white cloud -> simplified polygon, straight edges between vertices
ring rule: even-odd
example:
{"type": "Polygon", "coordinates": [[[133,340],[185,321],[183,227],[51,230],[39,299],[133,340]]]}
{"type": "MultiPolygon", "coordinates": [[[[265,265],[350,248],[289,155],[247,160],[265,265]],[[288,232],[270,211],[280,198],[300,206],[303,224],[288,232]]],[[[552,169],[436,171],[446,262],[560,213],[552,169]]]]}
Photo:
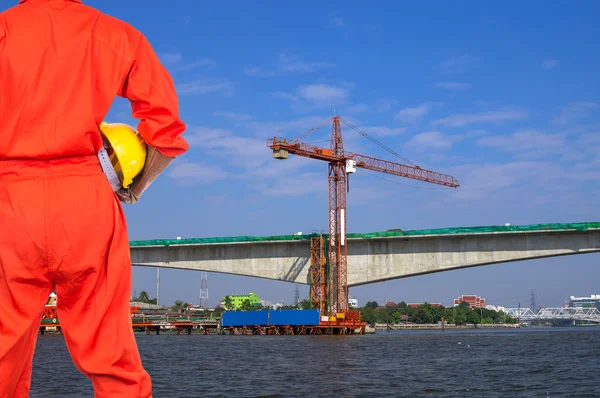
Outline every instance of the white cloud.
{"type": "Polygon", "coordinates": [[[483,58],[479,57],[475,57],[465,54],[466,55],[456,56],[444,61],[433,68],[443,74],[456,74],[464,72],[468,67],[473,65],[479,62],[483,58]]]}
{"type": "Polygon", "coordinates": [[[562,108],[560,114],[553,119],[553,124],[567,124],[583,118],[587,117],[590,113],[598,108],[598,104],[591,102],[573,102],[562,108]]]}
{"type": "Polygon", "coordinates": [[[223,117],[227,119],[239,121],[246,121],[254,119],[251,115],[240,113],[225,111],[221,111],[223,112],[213,112],[213,115],[223,117]]]}
{"type": "Polygon", "coordinates": [[[335,68],[336,64],[325,62],[305,62],[302,56],[294,55],[290,55],[285,53],[281,53],[277,55],[276,64],[276,68],[272,70],[259,67],[248,67],[244,68],[244,71],[247,75],[259,77],[266,77],[284,74],[313,73],[319,70],[335,68]]]}
{"type": "Polygon", "coordinates": [[[284,53],[279,54],[277,62],[279,69],[284,72],[297,73],[308,73],[323,69],[335,68],[335,64],[328,63],[324,62],[304,62],[303,58],[299,56],[295,55],[288,55],[284,53]]]}
{"type": "Polygon", "coordinates": [[[528,152],[530,157],[542,156],[548,154],[558,154],[567,151],[567,145],[566,136],[559,134],[547,134],[534,130],[525,130],[519,131],[507,136],[489,136],[481,138],[477,142],[478,146],[492,147],[502,151],[515,152],[528,152]]]}
{"type": "Polygon", "coordinates": [[[542,63],[542,68],[545,69],[551,69],[555,68],[558,64],[558,61],[556,60],[544,60],[542,63]]]}
{"type": "Polygon", "coordinates": [[[549,162],[518,161],[504,164],[476,164],[464,165],[454,168],[453,175],[460,176],[459,180],[462,185],[452,194],[456,199],[467,200],[482,200],[492,198],[500,195],[504,197],[513,196],[506,193],[521,186],[520,196],[525,197],[527,192],[550,188],[562,179],[565,174],[559,165],[549,162]]]}
{"type": "Polygon", "coordinates": [[[268,76],[273,76],[275,72],[262,69],[264,68],[256,67],[245,67],[246,68],[243,68],[244,73],[245,73],[250,76],[263,76],[261,77],[268,76]]]}
{"type": "Polygon", "coordinates": [[[262,167],[252,171],[252,176],[257,179],[262,181],[264,180],[281,179],[283,184],[285,184],[284,179],[292,175],[296,175],[297,171],[308,166],[314,165],[315,160],[299,156],[293,155],[284,160],[275,159],[270,156],[265,160],[267,167],[262,167]]]}
{"type": "Polygon", "coordinates": [[[490,111],[471,114],[456,114],[432,121],[432,125],[437,126],[459,127],[470,124],[477,123],[483,123],[487,122],[500,124],[500,123],[511,120],[519,120],[527,117],[528,113],[524,111],[514,110],[499,110],[495,111],[490,111]]]}
{"type": "Polygon", "coordinates": [[[471,85],[467,83],[453,82],[440,82],[435,85],[435,86],[439,88],[450,90],[465,90],[471,88],[471,85]]]}
{"type": "MultiPolygon", "coordinates": [[[[321,124],[328,122],[328,117],[312,116],[293,120],[279,121],[253,122],[248,123],[248,128],[255,134],[265,137],[272,137],[275,135],[290,135],[286,138],[293,138],[321,124]]],[[[329,132],[331,129],[331,124],[326,124],[325,130],[329,132]]]]}
{"type": "Polygon", "coordinates": [[[398,102],[397,100],[393,100],[384,98],[379,98],[381,99],[376,100],[374,105],[372,106],[375,111],[380,112],[384,112],[390,110],[392,106],[398,102]]]}
{"type": "Polygon", "coordinates": [[[196,147],[214,157],[224,159],[228,164],[249,168],[254,167],[264,162],[270,158],[269,151],[265,139],[260,139],[244,135],[240,135],[225,129],[202,126],[191,128],[187,138],[190,145],[196,147]]]}
{"type": "Polygon", "coordinates": [[[493,105],[493,103],[489,101],[483,100],[476,100],[475,102],[474,100],[474,105],[480,107],[484,107],[493,105]]]}
{"type": "Polygon", "coordinates": [[[293,102],[298,102],[300,101],[299,97],[293,94],[285,92],[276,92],[272,93],[272,97],[289,100],[293,102]]]}
{"type": "Polygon", "coordinates": [[[314,198],[315,194],[327,195],[327,180],[326,173],[320,172],[302,172],[300,173],[295,173],[291,175],[287,174],[283,174],[279,177],[272,180],[267,183],[260,181],[255,185],[255,189],[264,196],[277,197],[297,197],[310,195],[314,198]]]}
{"type": "Polygon", "coordinates": [[[314,103],[328,103],[333,105],[343,103],[348,99],[350,93],[349,89],[323,84],[314,84],[310,85],[302,86],[298,88],[298,92],[301,98],[314,103]]]}
{"type": "MultiPolygon", "coordinates": [[[[470,139],[487,135],[489,132],[482,130],[472,130],[459,134],[448,134],[438,131],[428,131],[420,133],[412,137],[405,145],[410,151],[422,153],[428,153],[428,156],[433,159],[434,154],[429,153],[435,151],[450,150],[454,144],[470,139]]],[[[452,158],[456,159],[458,158],[449,156],[444,157],[446,161],[452,158]]],[[[442,159],[436,153],[435,155],[435,159],[442,159]]]]}
{"type": "Polygon", "coordinates": [[[293,108],[298,111],[304,111],[327,107],[328,108],[344,105],[349,98],[352,85],[351,83],[345,83],[340,86],[338,86],[319,83],[297,87],[296,94],[284,92],[276,92],[271,95],[275,97],[289,100],[294,104],[293,108]]]}
{"type": "Polygon", "coordinates": [[[426,102],[417,106],[403,109],[396,114],[395,118],[405,122],[413,122],[425,115],[434,108],[443,104],[436,102],[426,102]]]}
{"type": "MultiPolygon", "coordinates": [[[[258,175],[260,169],[269,169],[268,164],[273,160],[271,152],[267,145],[267,139],[276,136],[292,139],[304,133],[318,125],[325,124],[322,133],[329,137],[331,125],[327,123],[327,118],[313,116],[300,119],[285,121],[269,121],[265,122],[251,121],[245,121],[242,128],[236,131],[213,127],[205,126],[190,127],[186,135],[186,139],[192,147],[197,148],[206,155],[221,160],[230,166],[234,166],[243,173],[247,171],[254,175],[258,175]]],[[[305,141],[309,142],[314,141],[316,132],[307,137],[305,141]]],[[[285,163],[295,164],[296,160],[291,163],[288,158],[285,163]]]]}
{"type": "Polygon", "coordinates": [[[407,147],[416,152],[425,152],[433,150],[445,150],[451,148],[455,139],[452,137],[437,131],[427,131],[416,135],[409,140],[405,145],[407,147]]]}
{"type": "Polygon", "coordinates": [[[192,127],[187,130],[185,134],[186,139],[191,146],[200,146],[204,145],[209,142],[219,140],[231,135],[233,134],[228,130],[220,128],[206,127],[192,127]]]}
{"type": "Polygon", "coordinates": [[[157,54],[162,63],[166,65],[172,65],[181,62],[183,59],[181,53],[176,52],[173,52],[169,53],[159,53],[157,54]]]}
{"type": "Polygon", "coordinates": [[[352,113],[358,113],[365,112],[369,110],[369,106],[366,104],[357,104],[349,106],[346,109],[347,112],[352,113]]]}
{"type": "Polygon", "coordinates": [[[359,129],[368,134],[381,137],[394,136],[400,135],[406,132],[406,128],[392,128],[384,126],[360,126],[359,129]]]}
{"type": "Polygon", "coordinates": [[[202,59],[192,62],[183,64],[176,66],[176,69],[181,70],[189,70],[194,69],[198,67],[203,67],[212,68],[216,66],[216,62],[211,59],[207,58],[202,58],[202,59]]]}
{"type": "MultiPolygon", "coordinates": [[[[191,146],[198,148],[203,154],[203,158],[210,157],[214,159],[221,159],[220,163],[228,166],[229,170],[224,170],[211,165],[208,161],[183,163],[171,168],[169,176],[181,183],[200,183],[204,184],[226,179],[234,179],[248,183],[252,189],[262,196],[297,196],[318,193],[327,194],[326,173],[319,172],[315,173],[305,172],[302,168],[315,166],[316,161],[298,156],[291,156],[285,161],[273,159],[265,139],[254,138],[249,136],[236,135],[233,131],[210,127],[196,127],[191,129],[191,133],[188,137],[191,146]]],[[[297,121],[275,123],[291,125],[305,125],[297,121]]],[[[275,122],[266,122],[265,125],[271,125],[275,122]]]]}
{"type": "Polygon", "coordinates": [[[397,102],[396,100],[392,100],[384,98],[381,98],[376,100],[373,104],[369,105],[370,104],[361,103],[348,106],[345,111],[349,113],[374,112],[385,112],[391,109],[392,105],[396,104],[397,102]]]}
{"type": "Polygon", "coordinates": [[[168,176],[176,180],[181,180],[192,181],[196,183],[211,183],[228,178],[233,178],[232,174],[214,166],[204,163],[198,162],[196,163],[190,162],[184,163],[174,163],[168,170],[168,176]]]}
{"type": "Polygon", "coordinates": [[[461,187],[455,193],[456,199],[481,200],[516,200],[526,197],[529,202],[549,203],[551,201],[565,200],[566,195],[578,195],[588,181],[600,181],[600,136],[594,124],[581,128],[577,131],[569,130],[556,133],[546,133],[536,130],[520,130],[506,136],[487,136],[478,140],[477,144],[513,154],[519,160],[502,164],[466,164],[453,168],[452,172],[461,182],[461,187]]]}
{"type": "Polygon", "coordinates": [[[159,53],[157,54],[159,58],[166,68],[170,70],[187,70],[194,69],[198,67],[209,67],[211,68],[216,66],[216,62],[209,58],[202,58],[196,61],[190,62],[183,62],[183,57],[181,53],[177,52],[167,52],[165,53],[159,53]]]}
{"type": "Polygon", "coordinates": [[[176,85],[176,90],[178,94],[198,94],[221,93],[222,95],[229,96],[233,95],[234,89],[236,83],[230,81],[226,79],[218,79],[205,78],[193,81],[176,85]]]}

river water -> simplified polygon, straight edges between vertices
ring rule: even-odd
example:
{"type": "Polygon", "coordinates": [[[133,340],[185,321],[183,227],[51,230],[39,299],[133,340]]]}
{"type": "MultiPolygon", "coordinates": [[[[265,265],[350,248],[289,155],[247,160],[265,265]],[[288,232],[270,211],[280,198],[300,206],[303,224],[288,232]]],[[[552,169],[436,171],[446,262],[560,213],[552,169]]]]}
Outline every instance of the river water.
{"type": "MultiPolygon", "coordinates": [[[[338,336],[304,336],[152,335],[138,334],[137,338],[144,365],[153,378],[153,397],[475,397],[600,397],[600,327],[573,327],[566,328],[441,331],[408,331],[380,332],[370,335],[338,336]]],[[[93,397],[91,383],[76,371],[61,335],[42,335],[38,337],[32,381],[31,397],[93,397]]]]}

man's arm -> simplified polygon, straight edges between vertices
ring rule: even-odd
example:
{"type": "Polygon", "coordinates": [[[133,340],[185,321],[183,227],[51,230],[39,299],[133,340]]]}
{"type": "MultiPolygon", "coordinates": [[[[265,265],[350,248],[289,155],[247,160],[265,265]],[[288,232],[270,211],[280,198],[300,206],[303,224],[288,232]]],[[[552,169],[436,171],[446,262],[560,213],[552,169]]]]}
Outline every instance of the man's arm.
{"type": "Polygon", "coordinates": [[[148,153],[143,170],[134,180],[131,186],[127,189],[121,189],[117,193],[121,201],[131,204],[137,202],[142,194],[175,158],[188,150],[188,144],[181,136],[187,126],[179,119],[178,110],[178,100],[172,79],[167,70],[163,67],[154,51],[144,35],[140,34],[133,61],[129,72],[118,94],[130,100],[132,107],[132,116],[140,120],[138,130],[148,147],[148,153]]]}

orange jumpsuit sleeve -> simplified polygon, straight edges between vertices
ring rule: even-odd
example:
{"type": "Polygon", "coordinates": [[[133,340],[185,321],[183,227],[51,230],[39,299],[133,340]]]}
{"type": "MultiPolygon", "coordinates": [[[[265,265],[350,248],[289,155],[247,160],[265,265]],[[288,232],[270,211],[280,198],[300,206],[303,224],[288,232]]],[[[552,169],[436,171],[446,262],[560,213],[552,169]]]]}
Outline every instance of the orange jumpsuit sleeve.
{"type": "Polygon", "coordinates": [[[178,100],[173,81],[169,73],[162,65],[150,44],[144,35],[140,33],[138,41],[130,69],[123,83],[118,95],[130,100],[132,108],[132,116],[140,121],[137,129],[144,139],[147,145],[154,147],[165,156],[175,157],[187,151],[189,146],[186,140],[181,135],[187,127],[180,118],[178,112],[178,100]]]}

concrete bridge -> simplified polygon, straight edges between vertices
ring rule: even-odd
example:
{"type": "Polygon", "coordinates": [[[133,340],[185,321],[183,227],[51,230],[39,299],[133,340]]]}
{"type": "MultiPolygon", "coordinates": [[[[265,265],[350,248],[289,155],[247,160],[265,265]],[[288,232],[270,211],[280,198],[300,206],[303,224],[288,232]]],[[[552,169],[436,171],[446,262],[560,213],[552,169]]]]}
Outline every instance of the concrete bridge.
{"type": "MultiPolygon", "coordinates": [[[[600,223],[567,224],[549,224],[518,226],[501,226],[409,231],[394,231],[366,234],[348,234],[348,284],[354,286],[418,275],[492,264],[566,255],[600,252],[600,223]]],[[[309,284],[309,272],[310,236],[292,236],[209,238],[173,240],[131,241],[131,257],[133,265],[208,271],[264,278],[305,284],[309,284]]]]}

